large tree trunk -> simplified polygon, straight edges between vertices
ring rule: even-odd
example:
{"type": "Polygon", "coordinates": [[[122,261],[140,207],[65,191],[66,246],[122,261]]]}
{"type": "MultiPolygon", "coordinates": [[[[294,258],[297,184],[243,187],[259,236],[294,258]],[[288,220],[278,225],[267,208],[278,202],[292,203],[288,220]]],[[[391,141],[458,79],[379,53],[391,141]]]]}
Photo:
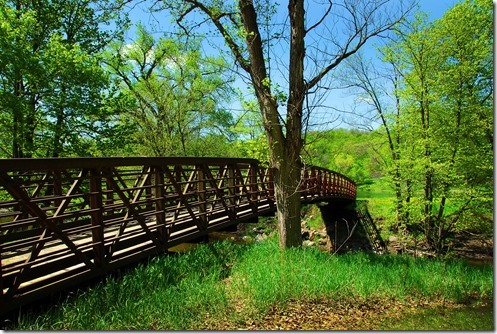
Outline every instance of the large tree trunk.
{"type": "Polygon", "coordinates": [[[291,30],[290,53],[289,93],[286,122],[286,134],[283,159],[275,178],[279,183],[274,195],[281,194],[276,198],[277,202],[279,234],[279,244],[281,248],[292,247],[298,247],[302,245],[300,217],[300,196],[299,187],[301,179],[301,161],[300,156],[302,148],[302,125],[303,103],[307,88],[304,81],[305,33],[305,13],[303,0],[290,0],[288,8],[291,30]]]}
{"type": "Polygon", "coordinates": [[[303,103],[306,90],[304,79],[304,57],[305,53],[304,40],[304,9],[303,0],[291,0],[289,4],[289,11],[291,28],[290,77],[289,94],[285,126],[285,132],[280,121],[277,101],[273,95],[271,89],[272,84],[269,80],[265,65],[261,38],[257,23],[257,16],[252,0],[239,0],[241,15],[245,30],[250,62],[247,69],[251,76],[262,115],[270,153],[270,161],[274,176],[279,236],[279,243],[281,248],[298,247],[302,245],[300,218],[300,197],[299,188],[301,173],[301,166],[300,157],[302,145],[302,115],[303,103]]]}
{"type": "Polygon", "coordinates": [[[277,207],[277,212],[279,239],[279,244],[281,248],[298,247],[302,245],[300,214],[301,205],[299,187],[301,173],[300,160],[285,159],[279,163],[277,167],[273,168],[275,184],[275,195],[277,207]]]}

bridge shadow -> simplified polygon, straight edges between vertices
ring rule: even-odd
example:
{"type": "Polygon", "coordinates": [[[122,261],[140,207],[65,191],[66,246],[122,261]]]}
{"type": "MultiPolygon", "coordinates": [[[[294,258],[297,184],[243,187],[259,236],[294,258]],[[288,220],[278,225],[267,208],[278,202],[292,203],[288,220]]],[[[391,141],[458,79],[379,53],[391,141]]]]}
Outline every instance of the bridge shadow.
{"type": "Polygon", "coordinates": [[[330,202],[323,202],[318,204],[322,218],[326,227],[326,231],[331,241],[331,252],[341,254],[348,252],[361,251],[372,253],[386,253],[386,246],[380,235],[379,231],[371,217],[367,209],[367,205],[365,201],[344,200],[335,200],[330,202]]]}

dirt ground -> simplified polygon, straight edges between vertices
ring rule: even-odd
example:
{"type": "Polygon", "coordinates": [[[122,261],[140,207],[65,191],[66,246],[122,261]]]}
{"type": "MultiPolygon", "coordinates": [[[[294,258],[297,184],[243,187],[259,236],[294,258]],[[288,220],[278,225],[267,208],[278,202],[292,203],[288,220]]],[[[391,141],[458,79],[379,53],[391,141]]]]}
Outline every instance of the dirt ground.
{"type": "Polygon", "coordinates": [[[461,233],[458,235],[456,237],[457,242],[455,243],[454,252],[457,258],[463,258],[467,259],[471,261],[482,261],[484,262],[493,263],[493,254],[494,250],[493,248],[494,242],[493,238],[485,237],[467,232],[468,233],[461,233]]]}
{"type": "MultiPolygon", "coordinates": [[[[465,306],[441,301],[435,301],[431,300],[403,302],[392,300],[377,300],[344,302],[335,300],[321,299],[317,300],[291,300],[284,306],[274,306],[261,319],[241,319],[237,322],[206,318],[203,324],[199,325],[198,329],[207,330],[344,330],[348,331],[367,330],[387,330],[392,323],[402,322],[406,316],[414,315],[426,309],[436,310],[441,317],[465,306]]],[[[493,302],[486,304],[478,307],[492,309],[493,302]]]]}

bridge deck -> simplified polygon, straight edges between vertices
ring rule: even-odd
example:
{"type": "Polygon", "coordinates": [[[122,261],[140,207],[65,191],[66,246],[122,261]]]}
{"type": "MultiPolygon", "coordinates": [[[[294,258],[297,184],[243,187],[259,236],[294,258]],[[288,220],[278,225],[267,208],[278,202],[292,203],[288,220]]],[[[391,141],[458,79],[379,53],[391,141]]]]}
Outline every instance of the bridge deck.
{"type": "MultiPolygon", "coordinates": [[[[256,159],[198,158],[61,158],[57,159],[18,159],[0,160],[0,260],[1,267],[0,288],[0,314],[59,290],[105,274],[112,270],[233,224],[275,211],[272,177],[269,169],[260,166],[256,159]]],[[[301,194],[303,202],[341,198],[355,199],[355,184],[343,175],[319,167],[307,166],[302,172],[301,194]]]]}

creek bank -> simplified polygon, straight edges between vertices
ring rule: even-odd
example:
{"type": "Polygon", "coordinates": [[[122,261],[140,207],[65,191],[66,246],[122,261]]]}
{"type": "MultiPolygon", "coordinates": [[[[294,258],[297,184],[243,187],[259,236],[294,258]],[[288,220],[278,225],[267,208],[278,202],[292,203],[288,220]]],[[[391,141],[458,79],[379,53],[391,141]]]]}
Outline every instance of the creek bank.
{"type": "MultiPolygon", "coordinates": [[[[322,228],[316,228],[310,223],[315,213],[304,211],[301,224],[303,247],[314,247],[327,252],[337,252],[337,248],[340,253],[360,251],[372,252],[371,245],[362,228],[358,227],[348,238],[345,234],[339,237],[337,241],[332,239],[334,235],[334,230],[322,224],[322,228]]],[[[470,264],[477,265],[493,264],[493,238],[468,232],[460,232],[453,235],[448,255],[453,258],[464,259],[470,264]]],[[[259,242],[273,236],[277,233],[277,225],[275,217],[266,217],[258,223],[242,223],[238,224],[236,231],[230,232],[222,231],[210,233],[209,240],[230,240],[237,243],[246,243],[259,242]]],[[[437,257],[420,238],[414,241],[408,240],[402,236],[393,235],[384,240],[389,254],[405,254],[417,257],[428,257],[432,258],[437,257]]]]}

